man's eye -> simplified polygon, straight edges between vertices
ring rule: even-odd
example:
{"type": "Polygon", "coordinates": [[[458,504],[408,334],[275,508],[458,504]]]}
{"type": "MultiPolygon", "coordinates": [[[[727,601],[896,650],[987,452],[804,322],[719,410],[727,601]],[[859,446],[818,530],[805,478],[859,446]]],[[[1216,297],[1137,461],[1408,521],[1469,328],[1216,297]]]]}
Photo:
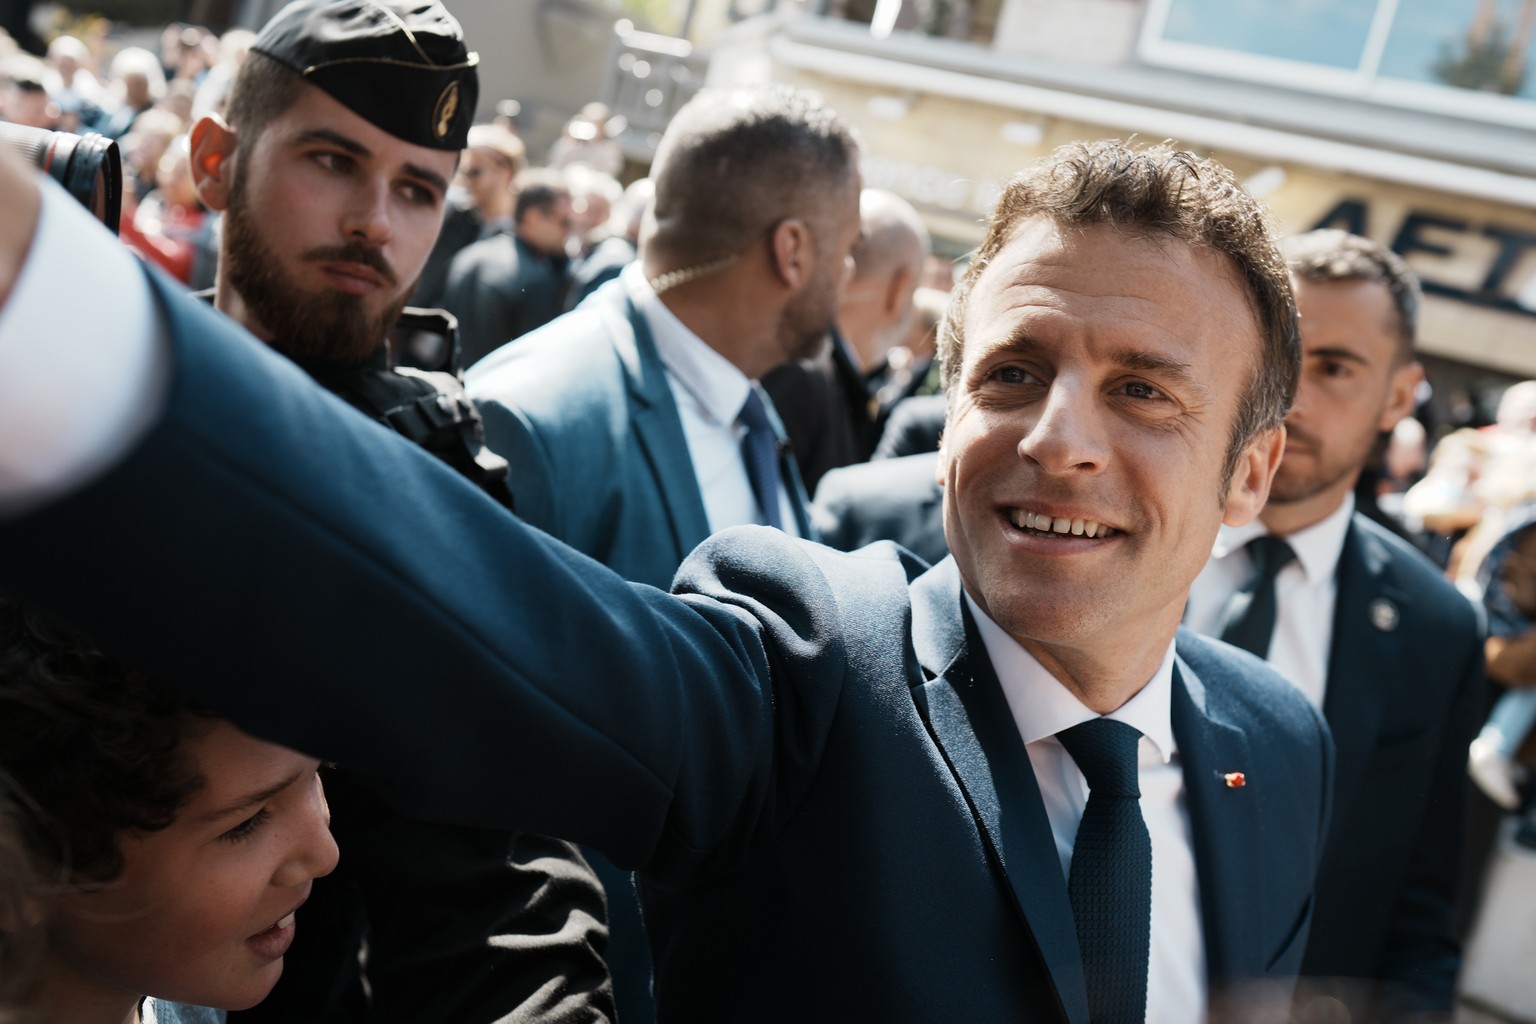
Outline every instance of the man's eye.
{"type": "Polygon", "coordinates": [[[1025,369],[1015,366],[1003,366],[992,372],[993,379],[1005,384],[1023,384],[1031,382],[1034,378],[1025,369]]]}
{"type": "Polygon", "coordinates": [[[249,838],[265,823],[270,816],[270,812],[264,808],[219,836],[219,840],[227,842],[237,843],[249,838]]]}
{"type": "Polygon", "coordinates": [[[1143,400],[1154,399],[1162,397],[1160,391],[1154,387],[1144,382],[1129,382],[1123,387],[1123,392],[1130,397],[1143,400]]]}
{"type": "Polygon", "coordinates": [[[351,159],[343,154],[331,152],[317,152],[313,157],[316,163],[327,170],[335,172],[343,172],[351,167],[351,159]]]}
{"type": "Polygon", "coordinates": [[[433,205],[437,200],[437,193],[424,186],[412,184],[402,185],[401,194],[410,202],[417,205],[433,205]]]}

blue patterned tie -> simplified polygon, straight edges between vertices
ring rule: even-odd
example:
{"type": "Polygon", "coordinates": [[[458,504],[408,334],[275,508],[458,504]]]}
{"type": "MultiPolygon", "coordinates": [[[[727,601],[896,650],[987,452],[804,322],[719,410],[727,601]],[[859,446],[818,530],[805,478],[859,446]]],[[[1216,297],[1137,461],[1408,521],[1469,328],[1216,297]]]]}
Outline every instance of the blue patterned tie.
{"type": "Polygon", "coordinates": [[[780,510],[780,484],[778,462],[778,438],[771,424],[758,389],[753,385],[736,421],[748,428],[741,444],[742,455],[752,488],[767,525],[782,529],[780,510]]]}
{"type": "Polygon", "coordinates": [[[1277,618],[1276,578],[1279,572],[1297,556],[1286,540],[1266,533],[1249,542],[1245,548],[1254,566],[1254,575],[1245,587],[1233,594],[1225,609],[1220,639],[1250,652],[1261,658],[1267,658],[1277,618]]]}
{"type": "Polygon", "coordinates": [[[1150,838],[1139,804],[1137,743],[1142,734],[1130,725],[1100,717],[1056,734],[1089,783],[1089,796],[1075,838],[1067,890],[1082,953],[1091,1024],[1141,1024],[1145,1021],[1150,940],[1152,859],[1150,838]]]}

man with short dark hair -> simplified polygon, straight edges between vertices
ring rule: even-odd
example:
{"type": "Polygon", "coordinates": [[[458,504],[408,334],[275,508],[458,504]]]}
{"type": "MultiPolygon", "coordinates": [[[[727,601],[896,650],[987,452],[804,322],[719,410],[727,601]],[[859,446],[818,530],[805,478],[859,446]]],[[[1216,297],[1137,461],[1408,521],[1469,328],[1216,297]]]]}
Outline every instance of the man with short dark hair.
{"type": "MultiPolygon", "coordinates": [[[[652,216],[637,259],[581,307],[493,354],[470,372],[467,385],[485,419],[488,444],[512,465],[518,516],[604,563],[628,579],[666,588],[684,557],[712,533],[731,525],[762,523],[810,536],[804,488],[772,404],[756,381],[775,366],[816,351],[830,328],[859,229],[857,144],[841,119],[812,94],[783,87],[701,93],[673,117],[652,166],[652,216]]],[[[648,977],[632,886],[622,873],[591,857],[609,892],[612,933],[611,960],[621,1018],[643,1024],[652,1014],[645,991],[648,977]]]]}
{"type": "Polygon", "coordinates": [[[516,135],[499,124],[473,125],[469,130],[456,179],[462,193],[455,202],[451,191],[441,230],[412,296],[411,305],[441,306],[451,261],[465,248],[481,240],[511,231],[514,224],[515,180],[526,164],[524,144],[516,135]]]}
{"type": "MultiPolygon", "coordinates": [[[[578,837],[638,871],[657,963],[657,1008],[669,1020],[1282,1021],[1310,923],[1312,881],[1326,832],[1332,751],[1319,713],[1257,659],[1177,630],[1185,598],[1218,530],[1256,515],[1278,462],[1297,368],[1294,305],[1266,217],[1223,168],[1185,153],[1105,143],[1069,147],[1010,184],[966,282],[943,348],[952,403],[941,462],[952,557],[924,574],[888,546],[847,555],[753,526],[711,538],[679,571],[673,596],[631,583],[492,507],[415,452],[351,425],[359,460],[341,474],[301,443],[317,425],[348,429],[332,407],[302,388],[279,411],[199,405],[189,393],[208,375],[256,389],[279,371],[250,346],[203,338],[203,313],[176,302],[112,350],[126,416],[103,450],[69,436],[70,410],[44,404],[33,431],[75,455],[38,480],[7,429],[51,360],[106,348],[69,334],[46,347],[25,344],[58,243],[53,192],[40,219],[24,179],[0,228],[0,268],[15,265],[41,220],[21,284],[0,319],[0,481],[0,501],[35,509],[0,525],[0,577],[8,588],[101,628],[149,574],[159,583],[112,637],[253,730],[366,765],[391,797],[449,818],[514,821],[578,837]],[[435,642],[395,631],[368,658],[369,679],[335,679],[302,656],[317,624],[351,635],[413,615],[435,642]],[[263,640],[238,652],[198,634],[204,606],[183,596],[216,589],[233,574],[253,593],[248,626],[263,640]],[[324,706],[306,718],[273,713],[289,696],[323,688],[324,706]],[[169,503],[141,496],[147,477],[180,485],[169,503]],[[255,553],[228,542],[260,523],[265,544],[255,553]],[[167,362],[177,376],[165,403],[154,398],[167,362]],[[429,663],[445,680],[429,690],[416,681],[429,663]],[[69,585],[88,564],[97,587],[69,585]]],[[[793,269],[802,226],[779,226],[772,251],[793,269]]]]}
{"type": "Polygon", "coordinates": [[[673,118],[653,164],[654,199],[639,259],[579,308],[481,363],[469,377],[469,388],[486,419],[488,444],[512,463],[518,515],[635,581],[666,587],[683,558],[711,533],[732,525],[763,522],[807,536],[804,490],[772,409],[755,381],[777,365],[818,351],[831,324],[859,232],[857,144],[840,118],[811,93],[776,88],[701,93],[673,118]],[[748,462],[748,434],[767,448],[761,473],[748,462]],[[747,426],[747,405],[754,406],[757,426],[747,426]]]}
{"type": "Polygon", "coordinates": [[[1288,417],[1285,453],[1259,520],[1221,531],[1208,565],[1192,589],[1187,623],[1267,657],[1328,719],[1338,750],[1334,824],[1318,878],[1315,927],[1305,955],[1298,1013],[1306,1018],[1310,1002],[1342,1000],[1355,1020],[1450,1019],[1460,955],[1453,928],[1466,788],[1466,752],[1483,689],[1479,622],[1473,608],[1424,557],[1354,509],[1356,481],[1381,437],[1412,411],[1423,371],[1413,354],[1419,303],[1419,283],[1401,258],[1379,243],[1331,229],[1293,238],[1286,249],[1301,318],[1303,374],[1288,417]]]}
{"type": "Polygon", "coordinates": [[[496,234],[463,249],[450,263],[444,294],[444,306],[460,320],[460,365],[467,369],[504,343],[524,336],[561,314],[570,270],[566,247],[574,229],[571,194],[561,172],[537,168],[519,174],[513,186],[512,232],[496,234]]]}
{"type": "MultiPolygon", "coordinates": [[[[472,409],[453,375],[395,369],[389,340],[437,236],[446,188],[464,144],[477,92],[476,55],[467,50],[459,26],[441,5],[382,0],[299,0],[266,25],[233,82],[225,119],[205,117],[191,131],[193,166],[200,197],[225,216],[214,305],[364,413],[429,450],[500,499],[505,499],[505,466],[484,450],[472,409]]],[[[318,884],[283,981],[252,1020],[543,1021],[578,1012],[605,1021],[613,1011],[604,964],[603,899],[589,868],[569,844],[534,836],[434,824],[390,811],[345,765],[331,776],[335,827],[348,863],[333,879],[318,884]]],[[[340,462],[346,450],[324,433],[311,441],[340,462]]],[[[427,325],[432,315],[422,311],[408,321],[427,325]]]]}

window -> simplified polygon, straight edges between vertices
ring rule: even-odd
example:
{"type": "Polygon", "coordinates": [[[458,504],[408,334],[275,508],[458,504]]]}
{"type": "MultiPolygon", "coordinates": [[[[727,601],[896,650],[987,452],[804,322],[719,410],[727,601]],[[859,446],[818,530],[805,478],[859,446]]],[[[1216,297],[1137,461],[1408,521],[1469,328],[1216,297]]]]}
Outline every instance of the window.
{"type": "Polygon", "coordinates": [[[1335,92],[1489,119],[1536,125],[1536,71],[1530,65],[1536,28],[1536,0],[1150,0],[1140,51],[1145,60],[1327,92],[1335,92]]]}

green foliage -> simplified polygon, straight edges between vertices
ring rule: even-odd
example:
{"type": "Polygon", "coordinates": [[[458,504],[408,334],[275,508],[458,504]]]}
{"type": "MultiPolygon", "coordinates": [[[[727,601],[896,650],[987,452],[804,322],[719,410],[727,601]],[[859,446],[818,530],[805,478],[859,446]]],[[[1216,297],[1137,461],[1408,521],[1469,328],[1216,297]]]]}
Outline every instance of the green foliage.
{"type": "Polygon", "coordinates": [[[1509,29],[1501,23],[1496,23],[1485,40],[1466,40],[1442,43],[1439,57],[1430,69],[1437,79],[1454,87],[1511,95],[1518,94],[1526,77],[1524,63],[1511,61],[1513,46],[1509,29]]]}

